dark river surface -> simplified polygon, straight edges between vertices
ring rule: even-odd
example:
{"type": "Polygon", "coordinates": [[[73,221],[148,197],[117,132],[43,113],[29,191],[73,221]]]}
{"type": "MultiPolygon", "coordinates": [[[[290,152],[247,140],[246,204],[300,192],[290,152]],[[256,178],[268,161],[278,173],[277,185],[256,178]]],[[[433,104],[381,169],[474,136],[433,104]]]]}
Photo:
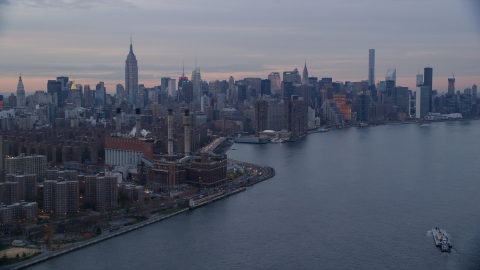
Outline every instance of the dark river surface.
{"type": "Polygon", "coordinates": [[[228,153],[229,158],[268,165],[276,169],[276,176],[250,188],[244,192],[198,209],[36,265],[30,269],[294,269],[480,269],[480,174],[479,153],[480,121],[436,122],[425,128],[418,124],[392,125],[363,128],[353,128],[313,134],[294,143],[259,145],[235,144],[228,153]],[[440,253],[428,231],[435,227],[445,228],[451,236],[453,248],[452,253],[440,253]]]}

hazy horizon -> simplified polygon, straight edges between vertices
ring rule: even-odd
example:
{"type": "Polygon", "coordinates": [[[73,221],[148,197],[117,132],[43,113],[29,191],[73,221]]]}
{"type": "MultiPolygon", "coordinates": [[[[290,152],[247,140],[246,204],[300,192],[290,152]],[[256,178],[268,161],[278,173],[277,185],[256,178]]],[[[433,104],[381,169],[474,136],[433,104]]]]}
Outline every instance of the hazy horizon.
{"type": "Polygon", "coordinates": [[[21,1],[0,0],[0,93],[14,93],[21,72],[26,92],[46,89],[47,80],[60,76],[68,76],[77,83],[93,85],[104,80],[108,92],[114,92],[114,86],[118,83],[124,84],[124,68],[131,35],[139,69],[139,83],[149,87],[159,85],[161,77],[178,78],[182,72],[182,62],[185,61],[185,75],[190,78],[196,59],[204,80],[227,80],[231,75],[237,80],[246,77],[267,77],[271,71],[281,72],[298,68],[301,73],[305,60],[311,77],[332,77],[334,81],[358,81],[368,79],[368,49],[376,49],[375,80],[383,80],[388,68],[397,68],[397,84],[414,90],[416,73],[428,66],[433,68],[434,80],[433,88],[445,93],[448,78],[455,74],[457,91],[480,83],[480,39],[474,1],[425,0],[421,2],[411,0],[393,1],[376,0],[356,1],[350,0],[321,2],[305,0],[293,3],[281,0],[251,1],[224,1],[219,4],[212,0],[170,2],[146,0],[132,2],[107,0],[55,0],[21,1]]]}

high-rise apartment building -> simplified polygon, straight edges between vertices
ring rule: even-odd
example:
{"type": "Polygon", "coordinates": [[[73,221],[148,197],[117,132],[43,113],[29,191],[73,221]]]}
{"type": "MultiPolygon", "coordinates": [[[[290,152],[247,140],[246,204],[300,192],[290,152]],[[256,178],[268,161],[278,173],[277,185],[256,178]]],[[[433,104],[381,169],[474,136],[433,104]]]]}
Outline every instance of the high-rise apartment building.
{"type": "Polygon", "coordinates": [[[88,206],[93,208],[99,212],[103,212],[109,209],[112,209],[116,207],[117,200],[118,194],[118,187],[117,178],[113,176],[98,177],[96,176],[85,176],[85,198],[88,206]]]}
{"type": "Polygon", "coordinates": [[[138,93],[138,67],[136,57],[134,53],[133,54],[133,50],[132,41],[130,44],[130,50],[125,63],[125,89],[131,97],[131,92],[134,91],[132,92],[138,93]]]}
{"type": "Polygon", "coordinates": [[[298,96],[293,96],[291,100],[284,101],[285,109],[285,127],[287,131],[291,132],[291,138],[297,139],[302,135],[306,134],[308,127],[307,109],[305,104],[303,100],[298,100],[298,96]]]}
{"type": "Polygon", "coordinates": [[[267,129],[268,117],[268,102],[265,100],[259,100],[255,102],[254,107],[254,115],[255,135],[259,137],[259,133],[262,132],[267,129]]]}
{"type": "Polygon", "coordinates": [[[14,174],[20,172],[27,174],[35,174],[42,178],[45,173],[47,165],[47,157],[43,155],[36,155],[26,156],[22,153],[20,156],[16,157],[6,158],[5,161],[5,169],[7,174],[14,174]]]}
{"type": "Polygon", "coordinates": [[[375,49],[369,49],[369,67],[368,76],[369,86],[374,86],[375,84],[375,49]]]}
{"type": "Polygon", "coordinates": [[[77,213],[79,209],[79,182],[75,180],[76,181],[65,181],[66,189],[66,211],[67,215],[73,215],[77,213]]]}

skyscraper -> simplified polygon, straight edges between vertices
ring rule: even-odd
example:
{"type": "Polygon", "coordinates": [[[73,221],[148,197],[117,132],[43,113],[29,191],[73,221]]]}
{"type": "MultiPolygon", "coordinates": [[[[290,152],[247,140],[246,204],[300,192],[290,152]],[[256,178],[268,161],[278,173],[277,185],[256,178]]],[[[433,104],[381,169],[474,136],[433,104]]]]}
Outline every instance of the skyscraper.
{"type": "Polygon", "coordinates": [[[475,83],[472,87],[472,104],[476,104],[477,96],[477,86],[475,83]]]}
{"type": "Polygon", "coordinates": [[[193,84],[193,94],[195,102],[195,105],[196,109],[202,108],[201,107],[202,87],[202,82],[201,78],[200,67],[195,67],[195,69],[196,70],[192,71],[192,75],[191,80],[193,84]]]}
{"type": "Polygon", "coordinates": [[[455,79],[454,77],[452,78],[448,78],[448,94],[454,94],[455,92],[455,79]]]}
{"type": "Polygon", "coordinates": [[[416,77],[416,103],[415,105],[416,109],[416,113],[415,117],[417,118],[421,118],[420,109],[421,111],[421,86],[423,86],[423,74],[417,74],[416,77]]]}
{"type": "Polygon", "coordinates": [[[305,64],[303,71],[302,78],[302,84],[307,84],[309,83],[308,78],[308,70],[306,65],[306,61],[305,64]]]}
{"type": "Polygon", "coordinates": [[[301,77],[296,67],[293,71],[284,71],[283,74],[283,82],[301,83],[301,77]]]}
{"type": "Polygon", "coordinates": [[[271,90],[272,94],[280,94],[281,88],[281,80],[279,72],[272,72],[272,73],[268,75],[268,80],[272,81],[271,82],[271,90]]]}
{"type": "Polygon", "coordinates": [[[129,54],[127,56],[125,67],[125,89],[130,95],[131,96],[130,92],[133,91],[135,94],[138,93],[138,69],[136,57],[133,52],[133,50],[132,41],[131,41],[129,54]]]}
{"type": "Polygon", "coordinates": [[[71,87],[69,91],[68,102],[73,104],[74,107],[79,107],[81,106],[81,102],[80,93],[75,83],[72,83],[71,87]]]}
{"type": "Polygon", "coordinates": [[[433,69],[430,67],[425,67],[424,70],[424,81],[423,85],[429,87],[429,112],[432,112],[433,110],[432,95],[433,77],[433,69]]]}
{"type": "Polygon", "coordinates": [[[26,102],[24,86],[22,80],[22,79],[20,74],[16,92],[17,96],[17,108],[25,108],[26,102]]]}
{"type": "Polygon", "coordinates": [[[368,76],[369,86],[374,86],[375,84],[375,49],[369,49],[369,72],[368,76]]]}

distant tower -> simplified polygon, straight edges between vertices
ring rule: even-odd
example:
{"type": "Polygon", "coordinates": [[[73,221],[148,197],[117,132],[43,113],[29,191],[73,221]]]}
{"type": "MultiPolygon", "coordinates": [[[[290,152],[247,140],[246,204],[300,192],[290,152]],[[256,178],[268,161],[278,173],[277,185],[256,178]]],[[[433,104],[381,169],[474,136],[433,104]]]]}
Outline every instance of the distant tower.
{"type": "Polygon", "coordinates": [[[192,80],[193,86],[193,92],[195,103],[196,109],[197,109],[201,108],[202,88],[202,82],[201,78],[200,67],[195,67],[195,69],[192,73],[191,82],[192,80]]]}
{"type": "Polygon", "coordinates": [[[371,86],[375,85],[375,49],[369,49],[369,71],[368,76],[369,86],[371,86]]]}
{"type": "Polygon", "coordinates": [[[396,96],[395,92],[396,82],[396,69],[394,68],[390,68],[387,72],[385,77],[386,89],[387,98],[390,98],[390,101],[396,103],[396,96]]]}
{"type": "Polygon", "coordinates": [[[138,69],[136,57],[133,52],[132,40],[131,38],[130,49],[130,50],[126,60],[125,69],[125,90],[129,92],[130,97],[132,91],[135,96],[138,92],[138,69]]]}
{"type": "Polygon", "coordinates": [[[80,92],[76,85],[73,80],[73,82],[70,89],[69,88],[68,97],[68,102],[72,103],[74,106],[75,107],[80,107],[81,105],[81,101],[80,92]]]}
{"type": "Polygon", "coordinates": [[[472,87],[472,104],[476,104],[477,98],[477,86],[475,83],[472,87]]]}
{"type": "Polygon", "coordinates": [[[419,74],[419,72],[416,76],[416,114],[416,118],[421,118],[421,88],[423,85],[423,74],[419,74]]]}
{"type": "Polygon", "coordinates": [[[302,84],[307,84],[309,83],[308,78],[308,70],[306,65],[306,61],[305,60],[305,65],[303,70],[302,79],[302,84]]]}
{"type": "Polygon", "coordinates": [[[26,102],[24,86],[22,80],[21,76],[20,74],[17,88],[17,108],[25,108],[26,102]]]}
{"type": "Polygon", "coordinates": [[[272,72],[272,73],[268,75],[268,78],[271,82],[271,93],[274,94],[280,94],[281,88],[281,82],[280,73],[278,72],[272,72]]]}
{"type": "Polygon", "coordinates": [[[425,67],[424,70],[424,86],[430,87],[429,88],[429,112],[433,112],[432,94],[433,80],[433,69],[430,67],[425,67]]]}
{"type": "Polygon", "coordinates": [[[448,94],[453,95],[455,92],[455,79],[453,75],[453,78],[448,78],[448,94]]]}

